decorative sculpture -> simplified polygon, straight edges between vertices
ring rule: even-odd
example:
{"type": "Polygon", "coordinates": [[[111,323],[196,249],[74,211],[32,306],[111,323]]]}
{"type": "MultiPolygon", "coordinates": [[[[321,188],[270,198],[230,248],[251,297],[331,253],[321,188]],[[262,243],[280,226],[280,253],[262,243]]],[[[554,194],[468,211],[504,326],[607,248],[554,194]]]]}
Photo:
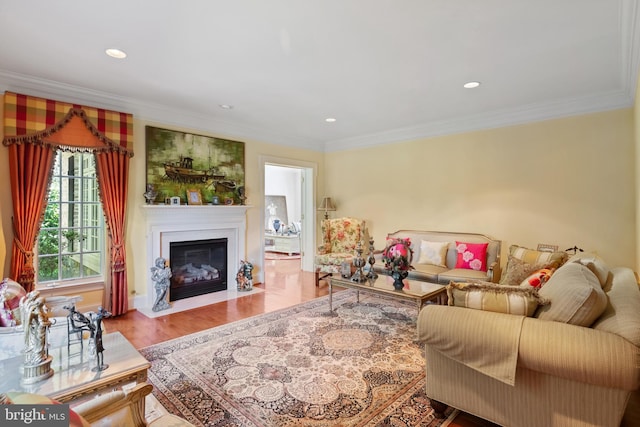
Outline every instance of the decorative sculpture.
{"type": "Polygon", "coordinates": [[[369,243],[369,251],[368,262],[370,266],[366,276],[368,280],[373,281],[375,281],[378,277],[378,275],[374,270],[375,259],[374,240],[373,238],[370,238],[369,243]]]}
{"type": "Polygon", "coordinates": [[[364,272],[363,268],[366,264],[365,260],[362,256],[363,252],[362,243],[360,240],[357,244],[355,251],[356,251],[356,255],[353,259],[353,264],[356,269],[355,273],[352,275],[351,280],[352,281],[360,283],[367,281],[367,276],[364,272]]]}
{"type": "Polygon", "coordinates": [[[143,195],[145,199],[147,204],[152,204],[154,201],[158,193],[157,192],[152,184],[147,184],[146,188],[146,192],[143,195]]]}
{"type": "Polygon", "coordinates": [[[236,278],[238,291],[248,291],[252,290],[253,286],[252,279],[252,275],[253,265],[249,262],[245,261],[241,261],[240,269],[238,271],[236,278]]]}
{"type": "Polygon", "coordinates": [[[46,306],[38,291],[33,291],[21,298],[19,305],[24,333],[24,341],[25,345],[24,356],[23,377],[22,382],[25,384],[31,384],[46,379],[53,375],[53,370],[51,367],[52,358],[48,353],[48,329],[52,323],[49,320],[46,306]]]}
{"type": "Polygon", "coordinates": [[[68,336],[68,350],[72,344],[80,343],[81,349],[83,348],[83,334],[85,331],[89,332],[92,338],[94,335],[94,327],[90,319],[85,316],[76,310],[75,303],[73,303],[69,306],[62,307],[70,312],[67,316],[68,336]]]}
{"type": "Polygon", "coordinates": [[[97,372],[105,370],[110,366],[105,364],[104,365],[103,354],[104,350],[102,336],[102,328],[101,324],[103,318],[107,318],[111,316],[111,313],[103,309],[103,307],[99,307],[98,312],[91,314],[91,320],[93,327],[93,349],[95,350],[96,358],[96,366],[91,370],[97,372]]]}
{"type": "Polygon", "coordinates": [[[171,306],[167,300],[167,296],[170,284],[170,279],[172,276],[171,268],[166,266],[165,258],[159,257],[155,259],[155,266],[151,268],[151,278],[154,283],[154,287],[156,294],[156,298],[153,306],[152,311],[156,312],[170,308],[171,306]]]}

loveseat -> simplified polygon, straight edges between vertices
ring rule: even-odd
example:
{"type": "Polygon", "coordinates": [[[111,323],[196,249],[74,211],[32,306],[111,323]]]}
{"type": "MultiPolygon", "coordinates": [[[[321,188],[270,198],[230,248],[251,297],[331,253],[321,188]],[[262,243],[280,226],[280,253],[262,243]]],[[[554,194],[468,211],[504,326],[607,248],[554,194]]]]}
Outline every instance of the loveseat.
{"type": "MultiPolygon", "coordinates": [[[[620,426],[629,398],[637,396],[640,385],[640,293],[634,271],[625,267],[610,268],[596,255],[580,254],[573,257],[556,270],[537,292],[530,292],[537,302],[529,316],[492,311],[497,305],[490,304],[474,309],[463,306],[474,298],[465,299],[454,293],[463,289],[448,286],[449,296],[459,301],[448,301],[455,306],[426,305],[421,311],[418,320],[418,340],[424,343],[426,359],[427,395],[436,406],[440,402],[504,426],[516,427],[563,426],[620,426]]],[[[483,299],[512,298],[515,294],[504,290],[493,293],[481,284],[483,299]]],[[[640,425],[639,420],[629,420],[628,412],[622,425],[640,425]]],[[[475,293],[479,291],[477,284],[473,284],[475,293]]]]}
{"type": "MultiPolygon", "coordinates": [[[[445,285],[452,281],[480,280],[494,282],[499,282],[501,273],[500,266],[501,241],[478,233],[432,231],[408,230],[400,230],[387,235],[387,239],[410,239],[413,252],[412,266],[415,268],[409,272],[409,279],[441,284],[445,285]],[[468,268],[457,268],[459,254],[456,242],[482,246],[486,245],[485,257],[481,260],[479,269],[468,268]]],[[[384,266],[381,251],[377,251],[374,270],[379,273],[384,273],[384,266]]]]}

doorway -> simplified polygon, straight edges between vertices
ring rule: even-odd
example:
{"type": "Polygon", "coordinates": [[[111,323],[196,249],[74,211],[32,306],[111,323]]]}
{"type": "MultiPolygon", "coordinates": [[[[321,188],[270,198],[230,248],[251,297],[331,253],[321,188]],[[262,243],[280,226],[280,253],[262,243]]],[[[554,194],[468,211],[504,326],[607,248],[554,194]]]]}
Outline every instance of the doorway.
{"type": "Polygon", "coordinates": [[[299,252],[301,271],[313,271],[313,265],[315,234],[315,214],[314,205],[316,165],[309,162],[263,156],[260,160],[263,173],[263,186],[264,202],[262,212],[262,222],[265,233],[262,246],[262,255],[264,260],[267,249],[274,250],[273,245],[278,245],[277,251],[287,257],[290,250],[299,252]],[[279,219],[279,236],[273,240],[274,226],[274,219],[279,219]]]}

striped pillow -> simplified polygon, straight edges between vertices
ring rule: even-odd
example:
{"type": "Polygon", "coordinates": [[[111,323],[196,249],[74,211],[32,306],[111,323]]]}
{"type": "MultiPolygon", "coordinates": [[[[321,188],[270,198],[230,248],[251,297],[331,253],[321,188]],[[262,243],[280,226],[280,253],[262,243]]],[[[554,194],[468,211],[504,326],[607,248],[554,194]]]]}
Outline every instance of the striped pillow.
{"type": "Polygon", "coordinates": [[[596,275],[587,267],[579,263],[569,263],[556,271],[545,285],[540,290],[540,295],[550,301],[550,305],[540,308],[536,314],[537,318],[588,327],[605,311],[608,301],[607,295],[603,291],[596,275]]]}
{"type": "Polygon", "coordinates": [[[498,285],[494,283],[486,282],[452,282],[447,286],[448,302],[449,305],[502,313],[530,316],[534,314],[539,305],[543,305],[547,302],[537,294],[537,290],[531,287],[527,288],[512,286],[498,285]]]}

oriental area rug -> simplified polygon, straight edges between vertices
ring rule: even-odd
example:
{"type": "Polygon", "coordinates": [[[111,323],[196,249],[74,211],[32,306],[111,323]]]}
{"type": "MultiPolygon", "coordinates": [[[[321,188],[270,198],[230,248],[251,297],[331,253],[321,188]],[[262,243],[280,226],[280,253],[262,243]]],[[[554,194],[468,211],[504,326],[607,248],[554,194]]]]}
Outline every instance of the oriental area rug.
{"type": "Polygon", "coordinates": [[[298,305],[186,336],[139,350],[150,362],[149,381],[154,387],[154,396],[167,411],[181,417],[198,426],[278,427],[447,426],[456,414],[452,408],[448,408],[443,419],[436,418],[425,393],[425,362],[422,347],[415,342],[417,314],[415,304],[362,293],[357,304],[355,291],[345,290],[333,294],[334,313],[329,313],[327,296],[298,305]]]}

